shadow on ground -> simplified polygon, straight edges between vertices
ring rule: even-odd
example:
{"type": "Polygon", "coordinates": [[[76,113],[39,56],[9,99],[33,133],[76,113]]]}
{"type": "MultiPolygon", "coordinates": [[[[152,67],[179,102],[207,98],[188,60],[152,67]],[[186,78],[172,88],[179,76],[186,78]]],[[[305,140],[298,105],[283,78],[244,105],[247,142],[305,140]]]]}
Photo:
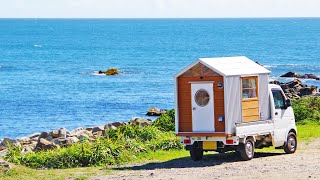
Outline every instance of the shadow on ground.
{"type": "MultiPolygon", "coordinates": [[[[160,169],[181,168],[199,167],[216,166],[222,164],[235,162],[242,161],[238,155],[237,153],[226,153],[224,154],[205,154],[203,158],[203,160],[199,161],[196,162],[192,161],[190,157],[186,157],[175,159],[169,161],[161,162],[149,163],[141,165],[135,165],[131,166],[121,167],[111,168],[114,170],[149,170],[160,169]]],[[[256,152],[254,158],[269,157],[271,156],[284,155],[284,153],[268,153],[256,152]]]]}

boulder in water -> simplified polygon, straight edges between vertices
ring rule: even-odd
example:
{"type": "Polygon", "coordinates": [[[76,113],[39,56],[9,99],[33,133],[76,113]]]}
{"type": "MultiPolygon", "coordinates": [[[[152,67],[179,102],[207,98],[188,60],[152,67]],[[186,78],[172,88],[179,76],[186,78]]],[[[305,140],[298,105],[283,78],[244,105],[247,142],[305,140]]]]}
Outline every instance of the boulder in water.
{"type": "Polygon", "coordinates": [[[320,77],[314,74],[306,74],[302,75],[294,72],[289,72],[280,76],[281,77],[293,77],[305,79],[311,79],[320,80],[320,77]]]}
{"type": "Polygon", "coordinates": [[[108,76],[111,75],[119,75],[119,71],[115,68],[109,68],[108,70],[104,72],[105,71],[100,71],[97,73],[101,74],[104,74],[108,76]]]}

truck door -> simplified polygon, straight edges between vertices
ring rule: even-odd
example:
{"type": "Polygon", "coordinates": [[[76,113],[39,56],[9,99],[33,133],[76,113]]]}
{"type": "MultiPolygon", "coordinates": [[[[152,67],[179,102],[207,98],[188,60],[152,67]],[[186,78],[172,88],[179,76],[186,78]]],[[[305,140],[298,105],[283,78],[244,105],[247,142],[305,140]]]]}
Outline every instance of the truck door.
{"type": "Polygon", "coordinates": [[[274,136],[273,138],[274,142],[274,146],[277,147],[282,146],[286,140],[287,130],[289,124],[289,120],[288,116],[290,116],[287,111],[287,109],[284,95],[281,89],[272,89],[273,101],[274,107],[273,111],[274,131],[274,136]]]}

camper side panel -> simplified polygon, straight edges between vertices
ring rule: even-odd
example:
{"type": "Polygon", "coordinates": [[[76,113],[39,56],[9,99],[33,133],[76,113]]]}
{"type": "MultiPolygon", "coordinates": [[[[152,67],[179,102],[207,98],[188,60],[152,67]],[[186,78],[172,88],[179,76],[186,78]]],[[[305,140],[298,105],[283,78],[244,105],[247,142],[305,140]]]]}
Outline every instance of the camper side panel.
{"type": "Polygon", "coordinates": [[[223,77],[219,75],[220,76],[179,76],[177,79],[177,83],[178,87],[177,91],[178,95],[178,111],[179,123],[178,121],[179,128],[179,132],[192,132],[192,113],[191,90],[191,83],[189,82],[196,81],[214,81],[213,87],[214,95],[214,107],[215,127],[215,131],[218,132],[224,132],[225,130],[225,121],[218,121],[218,117],[221,116],[225,117],[224,116],[224,87],[219,87],[216,85],[220,82],[224,83],[223,77]]]}
{"type": "Polygon", "coordinates": [[[268,86],[269,81],[268,80],[268,74],[262,74],[260,75],[259,76],[259,94],[260,112],[260,119],[263,120],[271,119],[271,114],[269,97],[268,86]]]}
{"type": "Polygon", "coordinates": [[[235,123],[239,123],[243,121],[241,120],[242,114],[242,110],[241,105],[242,101],[241,96],[241,89],[240,76],[228,76],[230,77],[226,77],[225,87],[225,91],[226,95],[225,94],[226,102],[229,102],[225,104],[226,110],[226,133],[229,134],[234,134],[235,132],[235,123]]]}

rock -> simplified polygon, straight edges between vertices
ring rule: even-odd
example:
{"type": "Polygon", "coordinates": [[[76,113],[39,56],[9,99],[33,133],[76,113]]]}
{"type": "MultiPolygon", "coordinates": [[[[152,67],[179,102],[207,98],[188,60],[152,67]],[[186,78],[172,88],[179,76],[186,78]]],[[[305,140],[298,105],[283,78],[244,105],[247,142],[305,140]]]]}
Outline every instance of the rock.
{"type": "Polygon", "coordinates": [[[80,139],[78,140],[89,139],[89,135],[85,134],[81,134],[78,138],[80,139]]]}
{"type": "Polygon", "coordinates": [[[67,129],[63,128],[58,129],[60,130],[54,130],[49,134],[54,138],[66,138],[68,133],[67,129]]]}
{"type": "Polygon", "coordinates": [[[92,132],[92,134],[97,133],[95,132],[101,131],[101,132],[105,130],[104,127],[105,126],[95,126],[97,127],[93,127],[92,132]]]}
{"type": "Polygon", "coordinates": [[[6,147],[1,144],[0,145],[0,151],[7,149],[6,147]]]}
{"type": "Polygon", "coordinates": [[[129,123],[135,125],[139,125],[143,127],[151,124],[152,122],[153,121],[149,119],[145,119],[137,117],[133,117],[130,121],[129,123]]]}
{"type": "Polygon", "coordinates": [[[59,130],[54,130],[50,133],[53,138],[58,138],[59,136],[59,130]]]}
{"type": "Polygon", "coordinates": [[[23,154],[27,154],[33,152],[31,147],[27,146],[24,146],[22,149],[21,153],[23,154]]]}
{"type": "Polygon", "coordinates": [[[117,69],[115,68],[110,68],[106,71],[105,72],[101,71],[97,72],[100,74],[111,75],[119,75],[119,73],[117,69]]]}
{"type": "Polygon", "coordinates": [[[49,141],[53,140],[53,137],[50,135],[45,138],[45,139],[49,141]]]}
{"type": "Polygon", "coordinates": [[[92,131],[93,127],[88,127],[84,129],[88,130],[86,131],[92,131]]]}
{"type": "Polygon", "coordinates": [[[124,122],[112,122],[114,123],[109,123],[104,126],[105,131],[106,130],[113,129],[117,129],[118,127],[127,124],[124,122]]]}
{"type": "Polygon", "coordinates": [[[24,145],[25,144],[30,144],[31,142],[31,141],[30,137],[22,137],[18,139],[17,140],[17,141],[24,145]]]}
{"type": "Polygon", "coordinates": [[[84,129],[79,130],[81,129],[79,129],[75,131],[71,131],[70,136],[71,137],[78,137],[76,138],[81,139],[81,137],[85,137],[89,136],[88,137],[92,136],[92,135],[91,131],[87,131],[87,130],[83,128],[84,129]]]}
{"type": "Polygon", "coordinates": [[[320,77],[314,74],[306,74],[309,79],[311,79],[320,80],[320,77]]]}
{"type": "Polygon", "coordinates": [[[68,146],[78,142],[80,140],[76,137],[69,137],[65,138],[60,138],[54,139],[53,144],[57,145],[61,145],[68,146]]]}
{"type": "Polygon", "coordinates": [[[1,159],[0,160],[0,167],[2,167],[10,169],[13,168],[11,166],[8,162],[1,159]]]}
{"type": "Polygon", "coordinates": [[[162,114],[166,113],[166,110],[157,108],[155,107],[153,107],[149,109],[146,115],[151,116],[160,116],[162,114]]]}
{"type": "Polygon", "coordinates": [[[297,73],[293,72],[289,72],[285,74],[280,76],[281,77],[300,77],[301,75],[297,73]]]}
{"type": "Polygon", "coordinates": [[[54,144],[47,140],[43,138],[41,138],[35,147],[35,150],[39,151],[40,150],[50,150],[55,148],[56,146],[54,144]]]}
{"type": "Polygon", "coordinates": [[[82,128],[84,127],[79,127],[75,129],[70,132],[70,136],[74,136],[73,135],[78,133],[86,129],[82,128]]]}
{"type": "Polygon", "coordinates": [[[299,94],[300,96],[313,95],[317,93],[317,87],[316,86],[312,86],[310,87],[304,87],[299,90],[299,94]]]}
{"type": "Polygon", "coordinates": [[[105,135],[105,130],[103,131],[97,131],[93,133],[92,133],[94,137],[98,137],[104,135],[105,135]]]}
{"type": "Polygon", "coordinates": [[[302,75],[294,72],[289,72],[285,74],[280,76],[281,77],[293,77],[307,79],[311,79],[320,80],[320,77],[314,74],[306,74],[302,75]]]}
{"type": "Polygon", "coordinates": [[[34,133],[30,135],[29,136],[30,139],[37,138],[40,136],[40,133],[34,133]]]}
{"type": "Polygon", "coordinates": [[[44,138],[48,137],[49,133],[47,132],[43,132],[39,135],[38,139],[41,140],[39,139],[44,138]]]}
{"type": "Polygon", "coordinates": [[[65,128],[61,128],[59,131],[59,137],[62,138],[66,138],[66,137],[68,133],[67,129],[65,128]]]}
{"type": "Polygon", "coordinates": [[[20,142],[14,139],[6,138],[5,137],[1,143],[1,145],[5,147],[12,146],[21,147],[21,146],[20,142]]]}
{"type": "Polygon", "coordinates": [[[80,140],[76,137],[70,137],[66,139],[70,140],[69,141],[69,142],[74,143],[80,142],[78,141],[80,140]]]}
{"type": "Polygon", "coordinates": [[[114,122],[112,123],[108,123],[111,125],[117,128],[120,126],[127,124],[124,122],[114,122]]]}
{"type": "Polygon", "coordinates": [[[299,79],[293,79],[295,80],[285,83],[277,81],[272,81],[268,83],[275,84],[280,85],[280,86],[288,98],[292,99],[296,99],[301,97],[303,96],[307,96],[314,95],[318,93],[318,87],[316,86],[310,86],[303,84],[302,83],[299,79]]]}

